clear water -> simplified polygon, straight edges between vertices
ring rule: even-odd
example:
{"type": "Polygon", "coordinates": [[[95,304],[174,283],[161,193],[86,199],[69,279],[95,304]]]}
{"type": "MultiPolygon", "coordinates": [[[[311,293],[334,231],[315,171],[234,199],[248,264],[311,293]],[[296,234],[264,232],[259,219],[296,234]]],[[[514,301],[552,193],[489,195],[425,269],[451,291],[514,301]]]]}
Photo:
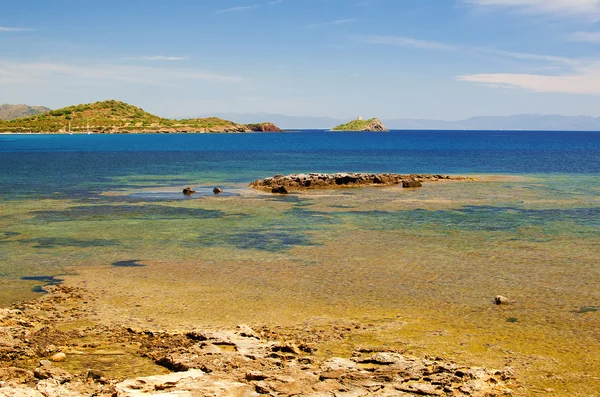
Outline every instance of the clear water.
{"type": "Polygon", "coordinates": [[[600,132],[499,132],[395,131],[388,134],[303,131],[293,133],[198,135],[0,135],[0,303],[6,304],[35,296],[41,284],[66,278],[103,292],[107,305],[125,321],[147,321],[159,326],[232,325],[239,323],[292,325],[323,318],[385,324],[386,330],[354,342],[387,344],[448,355],[477,363],[517,366],[523,378],[538,388],[551,388],[568,395],[600,390],[600,313],[593,310],[600,302],[600,132]],[[308,192],[278,197],[246,188],[250,181],[275,174],[351,171],[477,175],[479,182],[429,183],[421,189],[373,188],[308,192]],[[489,304],[496,294],[506,295],[516,303],[504,308],[489,304]],[[196,187],[198,194],[187,198],[180,193],[184,186],[196,187]],[[226,194],[213,196],[212,187],[222,187],[226,194]]]}

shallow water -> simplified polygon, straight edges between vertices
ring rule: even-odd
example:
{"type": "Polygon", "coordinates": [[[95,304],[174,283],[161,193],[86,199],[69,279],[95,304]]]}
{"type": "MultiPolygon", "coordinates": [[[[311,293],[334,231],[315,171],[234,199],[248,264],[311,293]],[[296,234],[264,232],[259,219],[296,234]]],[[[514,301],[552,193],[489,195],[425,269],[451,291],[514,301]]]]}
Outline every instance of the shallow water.
{"type": "Polygon", "coordinates": [[[342,354],[355,345],[382,345],[447,356],[475,364],[514,367],[530,389],[554,389],[556,395],[587,395],[600,390],[600,313],[591,309],[600,305],[600,133],[489,133],[395,132],[389,135],[324,133],[167,136],[0,136],[0,303],[6,304],[35,296],[41,284],[63,278],[103,293],[103,303],[120,321],[160,327],[231,326],[241,323],[295,325],[350,321],[378,325],[378,330],[327,345],[324,349],[342,354]],[[478,182],[432,182],[417,190],[394,187],[314,191],[280,197],[247,189],[249,181],[278,173],[315,171],[425,172],[478,175],[478,182]],[[509,297],[514,303],[499,307],[490,303],[497,293],[509,297]],[[188,184],[201,193],[187,198],[179,192],[188,184]],[[213,196],[214,185],[225,189],[225,195],[213,196]]]}

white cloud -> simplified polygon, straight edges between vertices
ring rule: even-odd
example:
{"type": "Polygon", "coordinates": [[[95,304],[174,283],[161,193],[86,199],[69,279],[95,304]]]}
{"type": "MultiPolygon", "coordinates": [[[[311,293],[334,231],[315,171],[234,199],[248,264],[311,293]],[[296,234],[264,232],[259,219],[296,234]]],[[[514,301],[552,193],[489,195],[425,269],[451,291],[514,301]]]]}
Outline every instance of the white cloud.
{"type": "Polygon", "coordinates": [[[34,30],[29,28],[11,27],[4,27],[0,26],[0,32],[22,32],[31,31],[34,30]]]}
{"type": "Polygon", "coordinates": [[[370,44],[376,44],[397,46],[419,48],[424,49],[447,50],[456,50],[457,47],[439,42],[423,40],[400,36],[367,36],[360,38],[362,42],[370,44]]]}
{"type": "Polygon", "coordinates": [[[182,69],[108,64],[76,64],[43,62],[21,63],[5,61],[0,60],[0,84],[43,83],[49,81],[63,80],[71,83],[86,84],[101,81],[107,81],[154,85],[184,83],[190,80],[195,80],[224,83],[233,83],[242,81],[242,77],[225,75],[189,68],[182,69]]]}
{"type": "Polygon", "coordinates": [[[578,31],[580,32],[575,32],[571,34],[567,37],[569,41],[577,42],[600,43],[600,32],[588,32],[578,31]]]}
{"type": "Polygon", "coordinates": [[[589,19],[595,22],[600,20],[600,0],[464,0],[465,3],[482,7],[506,8],[529,14],[550,15],[560,17],[575,17],[589,19]]]}
{"type": "Polygon", "coordinates": [[[502,88],[517,88],[535,92],[552,93],[587,94],[600,95],[600,69],[591,74],[567,75],[552,76],[548,75],[522,74],[478,74],[474,75],[458,76],[456,80],[464,81],[502,88]]]}
{"type": "Polygon", "coordinates": [[[332,26],[346,24],[358,21],[358,19],[354,18],[349,18],[345,19],[342,19],[334,20],[326,22],[309,24],[304,26],[306,28],[313,28],[327,26],[332,26]]]}
{"type": "Polygon", "coordinates": [[[161,61],[161,60],[168,61],[174,61],[189,60],[189,58],[184,57],[162,56],[141,56],[139,57],[126,57],[121,59],[126,60],[143,60],[152,61],[156,60],[161,61]]]}
{"type": "Polygon", "coordinates": [[[478,51],[512,58],[526,60],[533,60],[570,65],[575,66],[579,64],[579,61],[564,57],[549,55],[544,55],[525,53],[518,52],[514,52],[482,47],[479,47],[474,50],[478,51]]]}
{"type": "Polygon", "coordinates": [[[588,60],[530,54],[504,52],[498,51],[497,54],[522,59],[545,60],[547,64],[546,71],[556,71],[552,74],[514,73],[482,73],[457,76],[457,80],[479,84],[497,88],[506,88],[521,89],[534,92],[600,95],[600,59],[588,60]]]}
{"type": "Polygon", "coordinates": [[[216,10],[215,12],[216,14],[220,14],[236,12],[241,12],[259,8],[262,6],[260,4],[254,4],[256,5],[241,6],[222,9],[216,10]]]}

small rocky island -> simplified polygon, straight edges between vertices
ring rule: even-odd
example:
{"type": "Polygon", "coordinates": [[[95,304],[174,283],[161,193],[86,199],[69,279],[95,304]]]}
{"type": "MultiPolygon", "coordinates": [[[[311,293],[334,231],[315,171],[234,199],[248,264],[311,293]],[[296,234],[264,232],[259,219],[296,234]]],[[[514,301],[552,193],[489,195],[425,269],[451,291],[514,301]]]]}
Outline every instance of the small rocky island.
{"type": "Polygon", "coordinates": [[[275,193],[285,194],[292,190],[320,189],[352,187],[401,185],[405,188],[416,188],[421,187],[423,182],[429,181],[450,180],[473,180],[473,178],[458,176],[423,174],[413,174],[409,175],[393,174],[355,173],[338,173],[334,174],[314,173],[306,174],[278,175],[264,179],[255,181],[249,184],[250,187],[275,193]]]}
{"type": "Polygon", "coordinates": [[[355,120],[353,120],[345,124],[340,125],[335,127],[330,130],[335,131],[362,131],[383,132],[387,132],[390,130],[377,118],[372,118],[367,120],[363,120],[360,116],[355,120]]]}

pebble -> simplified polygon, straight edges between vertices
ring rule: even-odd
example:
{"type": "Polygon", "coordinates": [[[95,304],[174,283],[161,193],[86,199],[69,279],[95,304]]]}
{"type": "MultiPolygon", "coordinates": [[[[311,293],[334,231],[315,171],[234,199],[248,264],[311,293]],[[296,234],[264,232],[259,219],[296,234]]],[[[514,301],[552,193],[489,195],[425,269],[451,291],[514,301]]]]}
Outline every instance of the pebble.
{"type": "Polygon", "coordinates": [[[66,360],[66,354],[65,354],[61,352],[57,353],[51,357],[51,360],[55,362],[61,362],[66,360]]]}

